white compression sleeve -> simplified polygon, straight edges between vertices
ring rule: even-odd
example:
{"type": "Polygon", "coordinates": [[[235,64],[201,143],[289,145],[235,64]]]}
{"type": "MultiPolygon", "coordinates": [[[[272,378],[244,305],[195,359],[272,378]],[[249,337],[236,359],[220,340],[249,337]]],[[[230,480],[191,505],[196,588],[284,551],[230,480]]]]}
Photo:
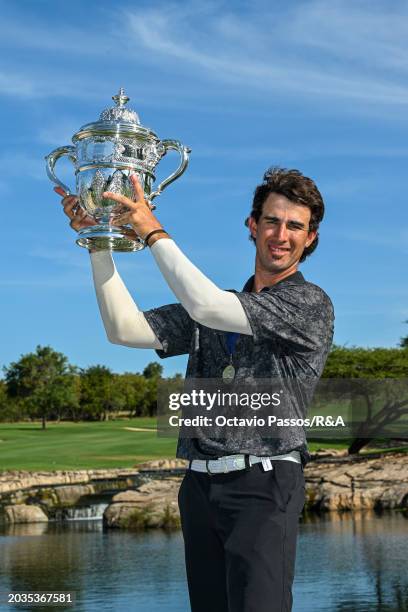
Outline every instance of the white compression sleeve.
{"type": "Polygon", "coordinates": [[[252,335],[252,331],[248,319],[240,302],[234,293],[221,290],[209,279],[185,256],[172,239],[167,239],[156,240],[150,249],[167,283],[193,320],[213,329],[252,335]]]}
{"type": "Polygon", "coordinates": [[[139,348],[163,349],[162,345],[145,318],[143,312],[139,310],[117,271],[112,257],[109,251],[90,253],[95,290],[100,311],[109,342],[139,348]]]}

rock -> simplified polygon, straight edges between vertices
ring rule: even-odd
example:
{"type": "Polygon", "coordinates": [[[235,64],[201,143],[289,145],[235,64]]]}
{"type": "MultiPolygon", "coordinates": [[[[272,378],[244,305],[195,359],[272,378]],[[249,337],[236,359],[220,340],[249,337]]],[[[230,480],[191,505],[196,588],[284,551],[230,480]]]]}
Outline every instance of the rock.
{"type": "Polygon", "coordinates": [[[186,469],[188,466],[189,462],[186,460],[175,458],[177,459],[162,459],[154,460],[138,464],[136,467],[141,471],[163,470],[186,469]]]}
{"type": "Polygon", "coordinates": [[[357,460],[353,462],[353,456],[347,461],[339,463],[333,463],[322,461],[308,463],[304,472],[306,484],[306,508],[312,510],[344,510],[408,508],[408,469],[407,465],[408,455],[404,453],[393,453],[374,458],[359,456],[357,460]]]}
{"type": "Polygon", "coordinates": [[[105,526],[112,527],[135,529],[143,529],[159,527],[167,529],[180,527],[180,518],[177,500],[178,492],[181,481],[181,477],[170,477],[163,480],[152,481],[143,485],[137,490],[131,490],[119,493],[112,498],[112,504],[106,508],[103,518],[105,526]]]}
{"type": "Polygon", "coordinates": [[[117,469],[74,470],[62,471],[44,471],[40,472],[16,471],[17,470],[0,472],[0,496],[12,493],[12,492],[49,486],[86,484],[103,480],[108,480],[126,477],[132,478],[138,474],[138,470],[134,468],[121,468],[117,469]]]}
{"type": "Polygon", "coordinates": [[[95,493],[95,487],[90,484],[86,485],[73,485],[61,487],[55,489],[55,493],[57,500],[58,504],[62,506],[75,505],[80,498],[87,495],[91,495],[95,493]]]}
{"type": "Polygon", "coordinates": [[[8,523],[25,523],[48,522],[48,517],[45,513],[41,507],[35,505],[17,504],[19,505],[13,505],[5,506],[4,511],[5,518],[8,523]]]}
{"type": "Polygon", "coordinates": [[[317,449],[317,451],[310,453],[312,460],[317,459],[315,458],[332,457],[344,457],[348,455],[347,449],[326,449],[322,448],[324,449],[317,449]]]}
{"type": "Polygon", "coordinates": [[[40,488],[35,491],[33,495],[27,495],[26,500],[30,503],[40,503],[50,509],[53,508],[70,507],[75,505],[82,497],[92,495],[96,493],[94,485],[66,485],[68,486],[63,486],[40,488]]]}
{"type": "MultiPolygon", "coordinates": [[[[180,524],[177,496],[182,476],[171,472],[185,469],[188,462],[178,459],[148,461],[138,466],[139,470],[132,469],[88,470],[32,473],[19,471],[0,472],[0,500],[2,496],[8,522],[28,522],[53,518],[56,509],[75,504],[79,498],[89,498],[101,491],[97,488],[108,481],[109,490],[113,490],[111,480],[118,479],[117,488],[125,488],[112,498],[112,502],[105,511],[104,522],[106,526],[136,529],[155,527],[171,528],[180,524]],[[140,485],[138,489],[133,488],[148,478],[145,472],[142,478],[141,472],[158,471],[155,479],[140,485]]],[[[347,456],[344,451],[319,449],[314,455],[316,460],[308,463],[304,473],[306,484],[306,509],[311,511],[350,510],[374,510],[408,508],[408,453],[377,453],[372,457],[361,455],[347,456]]]]}

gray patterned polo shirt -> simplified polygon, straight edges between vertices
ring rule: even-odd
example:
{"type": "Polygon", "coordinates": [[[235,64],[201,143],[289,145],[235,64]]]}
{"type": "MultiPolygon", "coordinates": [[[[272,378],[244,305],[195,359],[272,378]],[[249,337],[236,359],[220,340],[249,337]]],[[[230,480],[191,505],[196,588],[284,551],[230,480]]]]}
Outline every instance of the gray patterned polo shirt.
{"type": "MultiPolygon", "coordinates": [[[[294,379],[298,381],[319,381],[332,343],[334,315],[331,300],[320,287],[306,281],[298,271],[270,287],[265,287],[258,293],[252,292],[254,277],[249,278],[241,292],[234,292],[242,305],[250,323],[253,335],[240,335],[236,343],[233,358],[237,381],[264,379],[294,379]]],[[[146,318],[164,348],[156,351],[160,358],[189,354],[186,379],[219,379],[223,370],[230,360],[225,332],[208,328],[193,321],[181,304],[170,304],[144,312],[146,318]]],[[[310,460],[304,429],[284,427],[277,438],[267,438],[254,435],[248,431],[245,437],[240,436],[232,429],[225,439],[213,439],[199,432],[196,438],[179,437],[176,457],[187,459],[207,459],[242,452],[260,456],[283,454],[295,450],[299,450],[304,464],[310,460]]],[[[297,406],[293,414],[307,416],[307,400],[301,407],[297,406]]]]}

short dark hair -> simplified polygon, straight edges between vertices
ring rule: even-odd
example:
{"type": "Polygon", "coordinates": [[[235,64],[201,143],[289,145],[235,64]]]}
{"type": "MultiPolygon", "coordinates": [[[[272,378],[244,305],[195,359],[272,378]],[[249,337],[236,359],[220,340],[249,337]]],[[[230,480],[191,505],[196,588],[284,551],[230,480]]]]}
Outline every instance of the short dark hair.
{"type": "MultiPolygon", "coordinates": [[[[311,217],[309,227],[310,231],[317,231],[324,216],[324,204],[323,199],[314,181],[308,177],[304,176],[299,170],[276,167],[271,167],[265,172],[262,183],[256,187],[250,215],[257,223],[261,216],[264,203],[271,192],[283,195],[288,198],[291,202],[308,207],[311,212],[311,217]]],[[[318,231],[312,244],[304,249],[300,262],[302,262],[317,248],[319,237],[318,231]]],[[[247,227],[249,224],[249,216],[244,223],[247,227]]],[[[249,238],[255,242],[251,234],[249,238]]]]}

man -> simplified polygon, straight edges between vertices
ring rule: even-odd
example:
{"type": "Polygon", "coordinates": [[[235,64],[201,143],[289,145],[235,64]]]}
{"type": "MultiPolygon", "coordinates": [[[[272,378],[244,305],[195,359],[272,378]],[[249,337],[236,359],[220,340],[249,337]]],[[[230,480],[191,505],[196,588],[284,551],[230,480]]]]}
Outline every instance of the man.
{"type": "MultiPolygon", "coordinates": [[[[255,272],[240,292],[222,291],[189,261],[162,227],[146,203],[142,189],[136,178],[132,178],[136,195],[135,202],[110,192],[104,195],[117,201],[122,210],[114,221],[118,225],[130,223],[138,235],[145,239],[165,279],[180,302],[145,312],[139,310],[123,283],[108,252],[91,253],[91,259],[98,302],[109,341],[127,346],[155,348],[160,357],[189,353],[186,378],[218,378],[226,371],[238,381],[265,379],[318,381],[331,345],[333,332],[333,309],[329,298],[319,287],[305,281],[297,266],[317,247],[319,225],[324,213],[323,200],[314,182],[296,170],[273,168],[265,173],[263,183],[256,188],[251,213],[246,222],[256,247],[255,272]]],[[[179,438],[177,456],[191,460],[178,494],[185,546],[186,566],[192,612],[287,612],[291,611],[298,520],[305,501],[303,467],[310,458],[303,429],[287,429],[275,437],[237,436],[233,429],[223,438],[213,438],[201,431],[195,439],[179,438]]],[[[65,213],[71,218],[71,226],[76,230],[93,222],[77,209],[75,196],[63,199],[65,213]]]]}

